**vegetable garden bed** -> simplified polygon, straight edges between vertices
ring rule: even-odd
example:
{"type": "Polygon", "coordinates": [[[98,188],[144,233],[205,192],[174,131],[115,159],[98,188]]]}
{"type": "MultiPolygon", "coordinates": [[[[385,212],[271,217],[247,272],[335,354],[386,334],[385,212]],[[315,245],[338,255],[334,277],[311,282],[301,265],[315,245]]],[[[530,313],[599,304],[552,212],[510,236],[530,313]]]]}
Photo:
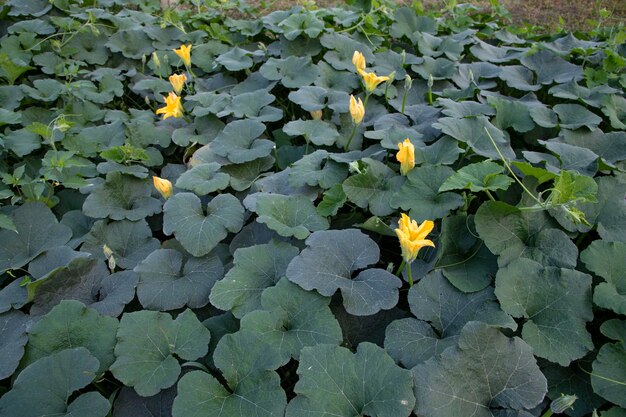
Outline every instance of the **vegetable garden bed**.
{"type": "Polygon", "coordinates": [[[448,18],[382,2],[318,10],[299,7],[250,20],[227,18],[195,1],[190,8],[161,11],[157,0],[8,0],[0,13],[0,417],[72,416],[77,417],[267,417],[358,417],[573,416],[626,417],[626,70],[626,29],[604,27],[585,34],[535,35],[502,24],[498,16],[461,5],[448,18]]]}

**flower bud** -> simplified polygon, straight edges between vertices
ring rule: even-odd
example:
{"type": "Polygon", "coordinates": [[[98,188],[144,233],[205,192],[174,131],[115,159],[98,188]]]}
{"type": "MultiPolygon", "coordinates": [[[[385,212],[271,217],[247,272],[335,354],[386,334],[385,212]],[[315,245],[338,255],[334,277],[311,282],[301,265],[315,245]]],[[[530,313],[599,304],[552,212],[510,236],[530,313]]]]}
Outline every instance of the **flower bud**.
{"type": "Polygon", "coordinates": [[[412,83],[413,81],[409,74],[407,74],[405,75],[404,86],[405,90],[409,90],[412,86],[412,83]]]}
{"type": "Polygon", "coordinates": [[[322,110],[316,110],[310,112],[311,116],[314,120],[321,120],[323,115],[323,114],[322,110]]]}
{"type": "Polygon", "coordinates": [[[579,398],[575,395],[568,395],[560,394],[562,396],[552,401],[550,405],[550,410],[555,414],[560,414],[573,407],[574,402],[579,398]]]}
{"type": "Polygon", "coordinates": [[[167,199],[173,195],[172,184],[169,180],[153,176],[153,180],[154,186],[161,195],[166,199],[167,199]]]}
{"type": "Polygon", "coordinates": [[[349,108],[352,119],[355,124],[360,124],[363,119],[365,111],[364,106],[360,98],[356,99],[352,94],[350,97],[350,104],[349,108]]]}
{"type": "Polygon", "coordinates": [[[432,88],[434,84],[434,80],[432,74],[430,74],[428,79],[428,83],[427,84],[429,88],[432,88]]]}
{"type": "Polygon", "coordinates": [[[151,56],[154,63],[156,69],[158,69],[161,67],[161,63],[159,58],[156,52],[153,52],[151,56]]]}

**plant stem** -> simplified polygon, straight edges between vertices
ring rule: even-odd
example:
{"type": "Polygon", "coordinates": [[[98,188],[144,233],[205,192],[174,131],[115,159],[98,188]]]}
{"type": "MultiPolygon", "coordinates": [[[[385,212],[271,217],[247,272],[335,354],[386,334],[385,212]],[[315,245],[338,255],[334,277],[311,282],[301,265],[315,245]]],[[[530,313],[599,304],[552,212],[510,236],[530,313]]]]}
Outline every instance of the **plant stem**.
{"type": "Polygon", "coordinates": [[[408,275],[408,279],[409,287],[411,287],[413,286],[413,282],[412,271],[411,264],[408,264],[408,268],[407,271],[408,275]]]}
{"type": "Polygon", "coordinates": [[[548,409],[542,416],[543,417],[551,417],[553,414],[552,410],[548,409]]]}
{"type": "MultiPolygon", "coordinates": [[[[354,124],[351,134],[348,140],[348,141],[344,147],[344,151],[348,151],[348,149],[350,145],[352,140],[355,135],[357,127],[357,124],[354,124]]],[[[308,140],[307,142],[307,150],[308,148],[308,140]]]]}
{"type": "Polygon", "coordinates": [[[428,92],[428,97],[429,105],[431,105],[432,107],[433,102],[432,89],[430,86],[428,92]]]}
{"type": "Polygon", "coordinates": [[[395,274],[396,276],[400,277],[400,276],[404,269],[406,264],[405,260],[403,259],[397,270],[395,274]]]}
{"type": "Polygon", "coordinates": [[[406,101],[407,99],[408,93],[408,89],[406,89],[403,96],[401,108],[401,113],[404,114],[406,101]]]}
{"type": "Polygon", "coordinates": [[[496,200],[490,192],[490,191],[486,189],[484,190],[485,192],[488,196],[490,200],[495,202],[496,200]]]}
{"type": "Polygon", "coordinates": [[[536,201],[537,201],[539,205],[545,208],[544,203],[537,198],[522,182],[516,175],[510,166],[510,165],[499,149],[488,129],[485,127],[484,129],[488,136],[488,137],[494,146],[498,154],[502,160],[506,167],[519,185],[536,201]]]}

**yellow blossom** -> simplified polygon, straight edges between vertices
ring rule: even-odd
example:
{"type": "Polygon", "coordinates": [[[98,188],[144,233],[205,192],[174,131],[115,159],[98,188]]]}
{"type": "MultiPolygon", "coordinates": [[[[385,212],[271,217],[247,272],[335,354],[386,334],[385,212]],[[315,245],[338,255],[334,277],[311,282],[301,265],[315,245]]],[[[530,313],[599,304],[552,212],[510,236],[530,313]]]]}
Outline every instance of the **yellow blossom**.
{"type": "Polygon", "coordinates": [[[357,51],[355,51],[352,58],[352,62],[355,66],[356,69],[359,74],[361,74],[365,71],[366,65],[365,57],[364,56],[361,52],[357,51]]]}
{"type": "Polygon", "coordinates": [[[169,78],[169,80],[174,89],[174,92],[178,95],[180,95],[187,79],[186,75],[184,74],[172,74],[169,78]]]}
{"type": "Polygon", "coordinates": [[[378,85],[383,82],[389,80],[389,76],[378,76],[374,73],[369,73],[364,71],[361,73],[367,91],[371,92],[375,90],[378,85]]]}
{"type": "Polygon", "coordinates": [[[360,124],[364,116],[365,111],[364,106],[360,98],[356,99],[352,94],[350,97],[350,113],[355,124],[360,124]]]}
{"type": "Polygon", "coordinates": [[[312,111],[310,112],[311,116],[314,120],[321,120],[323,115],[323,114],[322,110],[315,110],[317,111],[312,111]]]}
{"type": "Polygon", "coordinates": [[[190,67],[191,65],[191,58],[190,53],[192,45],[190,44],[188,45],[181,45],[179,49],[175,49],[173,50],[181,59],[186,67],[190,67]]]}
{"type": "Polygon", "coordinates": [[[158,177],[157,176],[153,176],[153,180],[154,186],[161,195],[166,199],[167,199],[172,196],[173,192],[172,188],[172,184],[169,180],[158,177]]]}
{"type": "Polygon", "coordinates": [[[166,106],[156,110],[156,114],[163,114],[163,118],[164,120],[170,117],[174,117],[178,118],[183,116],[183,108],[181,102],[181,98],[174,93],[175,92],[170,92],[168,97],[163,97],[165,101],[166,106]]]}
{"type": "Polygon", "coordinates": [[[433,247],[436,245],[430,240],[424,238],[431,232],[434,227],[434,221],[426,220],[419,226],[415,220],[411,220],[409,216],[403,213],[398,223],[399,228],[395,229],[395,232],[400,242],[403,259],[407,264],[413,262],[416,258],[419,251],[422,247],[429,246],[433,247]]]}
{"type": "Polygon", "coordinates": [[[399,150],[396,156],[397,161],[401,164],[400,170],[402,175],[407,175],[409,171],[413,169],[415,165],[415,149],[413,145],[407,137],[403,142],[398,143],[399,150]]]}

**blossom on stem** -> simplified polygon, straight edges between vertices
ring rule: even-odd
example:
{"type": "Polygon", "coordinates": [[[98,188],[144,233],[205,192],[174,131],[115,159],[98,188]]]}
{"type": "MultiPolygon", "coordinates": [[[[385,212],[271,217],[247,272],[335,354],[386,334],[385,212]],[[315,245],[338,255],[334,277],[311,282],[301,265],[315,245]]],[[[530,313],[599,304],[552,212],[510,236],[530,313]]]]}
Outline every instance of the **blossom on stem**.
{"type": "Polygon", "coordinates": [[[181,102],[181,98],[174,93],[175,92],[170,92],[167,97],[163,97],[165,101],[166,105],[156,110],[156,114],[163,114],[163,118],[164,120],[170,117],[174,117],[178,118],[183,116],[183,108],[181,102]]]}
{"type": "Polygon", "coordinates": [[[163,196],[163,198],[167,199],[172,196],[173,193],[172,184],[169,180],[165,179],[156,176],[152,176],[153,180],[154,186],[159,193],[163,196]]]}
{"type": "Polygon", "coordinates": [[[172,74],[169,78],[169,80],[171,84],[174,89],[174,92],[178,95],[180,95],[187,79],[186,75],[184,74],[172,74]]]}
{"type": "Polygon", "coordinates": [[[353,121],[356,125],[360,124],[364,117],[365,109],[362,101],[360,98],[356,99],[352,94],[350,97],[350,106],[349,108],[353,121]]]}
{"type": "Polygon", "coordinates": [[[370,92],[374,91],[379,84],[390,79],[388,76],[378,76],[374,73],[369,73],[364,71],[360,74],[362,75],[366,90],[370,92]]]}
{"type": "Polygon", "coordinates": [[[396,155],[396,159],[401,165],[400,169],[402,175],[407,175],[409,171],[413,169],[415,165],[415,149],[413,145],[407,137],[403,142],[398,143],[399,150],[396,155]]]}
{"type": "Polygon", "coordinates": [[[357,73],[361,74],[365,72],[366,64],[365,58],[363,54],[359,51],[355,51],[352,58],[352,62],[354,65],[357,71],[357,73]]]}
{"type": "Polygon", "coordinates": [[[190,44],[188,45],[181,45],[179,49],[173,49],[173,50],[181,59],[186,67],[189,68],[191,65],[191,60],[190,53],[192,45],[190,44]]]}
{"type": "Polygon", "coordinates": [[[436,247],[431,240],[425,239],[427,235],[431,232],[434,227],[434,222],[430,220],[426,220],[419,226],[415,220],[411,220],[409,216],[403,213],[402,214],[395,232],[400,242],[403,260],[408,264],[409,264],[415,260],[420,249],[426,246],[436,247]]]}

